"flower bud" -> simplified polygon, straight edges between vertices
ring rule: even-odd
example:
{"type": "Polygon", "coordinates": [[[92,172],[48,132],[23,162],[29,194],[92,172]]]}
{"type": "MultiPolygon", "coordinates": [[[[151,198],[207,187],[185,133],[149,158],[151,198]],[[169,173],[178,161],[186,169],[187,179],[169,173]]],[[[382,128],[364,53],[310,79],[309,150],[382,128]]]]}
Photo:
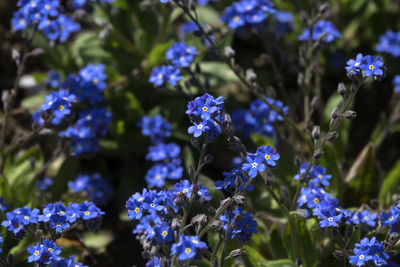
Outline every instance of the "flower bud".
{"type": "Polygon", "coordinates": [[[326,136],[327,141],[332,142],[336,140],[338,138],[339,134],[336,132],[329,132],[326,136]]]}
{"type": "Polygon", "coordinates": [[[239,257],[245,254],[245,249],[243,248],[239,248],[241,249],[237,249],[230,252],[229,255],[230,258],[234,258],[239,257]]]}
{"type": "Polygon", "coordinates": [[[280,197],[279,202],[281,203],[285,203],[287,201],[289,192],[288,191],[287,187],[285,186],[281,186],[280,189],[280,197]]]}
{"type": "Polygon", "coordinates": [[[228,46],[224,48],[224,52],[226,57],[229,58],[233,58],[235,56],[235,52],[233,48],[229,46],[228,46]]]}
{"type": "Polygon", "coordinates": [[[319,160],[322,156],[323,155],[323,151],[321,150],[319,150],[315,152],[313,156],[313,157],[315,160],[319,160]]]}
{"type": "Polygon", "coordinates": [[[199,225],[204,226],[207,222],[207,216],[204,214],[200,214],[196,215],[196,216],[192,218],[191,223],[191,224],[195,225],[199,225]]]}
{"type": "Polygon", "coordinates": [[[335,250],[332,254],[335,258],[339,260],[343,260],[344,259],[344,255],[343,251],[339,250],[335,250]]]}
{"type": "Polygon", "coordinates": [[[303,209],[298,209],[294,211],[294,215],[299,218],[307,218],[307,210],[303,209]]]}
{"type": "Polygon", "coordinates": [[[335,106],[331,112],[331,119],[335,120],[336,118],[337,120],[338,114],[338,108],[336,107],[335,106]]]}
{"type": "Polygon", "coordinates": [[[245,197],[241,195],[236,195],[232,198],[234,199],[236,204],[238,205],[242,205],[244,203],[245,199],[245,197]]]}
{"type": "Polygon", "coordinates": [[[255,82],[257,78],[257,74],[255,73],[253,69],[247,69],[246,72],[246,79],[250,81],[251,82],[255,82]]]}
{"type": "Polygon", "coordinates": [[[300,169],[301,165],[301,159],[299,155],[295,155],[294,162],[295,165],[297,169],[300,169]]]}
{"type": "Polygon", "coordinates": [[[209,154],[208,153],[204,159],[204,163],[207,164],[211,164],[213,160],[213,155],[209,154]]]}
{"type": "Polygon", "coordinates": [[[355,118],[357,115],[358,114],[354,111],[348,110],[350,111],[346,111],[343,115],[346,119],[350,120],[355,118]]]}
{"type": "Polygon", "coordinates": [[[320,100],[318,96],[314,96],[312,100],[310,106],[311,104],[311,107],[313,110],[317,110],[320,104],[320,100]]]}
{"type": "Polygon", "coordinates": [[[318,140],[320,136],[320,126],[315,126],[312,132],[311,131],[311,135],[314,140],[318,140]]]}
{"type": "Polygon", "coordinates": [[[339,83],[338,88],[338,92],[342,97],[346,92],[346,85],[345,87],[344,83],[339,83]]]}

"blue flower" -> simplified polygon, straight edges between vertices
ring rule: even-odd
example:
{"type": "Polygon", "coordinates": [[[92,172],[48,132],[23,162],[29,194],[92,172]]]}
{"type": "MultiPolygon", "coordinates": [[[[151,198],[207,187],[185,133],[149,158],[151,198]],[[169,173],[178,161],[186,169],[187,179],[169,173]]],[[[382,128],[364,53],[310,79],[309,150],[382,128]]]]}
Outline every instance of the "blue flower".
{"type": "MultiPolygon", "coordinates": [[[[215,188],[218,189],[235,190],[233,189],[237,188],[237,184],[236,183],[240,181],[240,186],[239,184],[238,190],[241,191],[244,187],[245,184],[247,184],[248,180],[245,176],[241,170],[237,169],[234,169],[229,172],[223,172],[224,180],[219,180],[215,182],[215,188]]],[[[254,186],[250,183],[246,188],[247,191],[251,191],[254,190],[254,186]]],[[[240,166],[244,163],[241,163],[239,167],[240,168],[240,166]]]]}
{"type": "Polygon", "coordinates": [[[180,67],[186,68],[187,67],[193,62],[195,56],[199,54],[195,47],[188,46],[183,42],[179,43],[175,42],[171,47],[171,48],[167,50],[166,55],[166,59],[171,61],[173,65],[179,68],[180,67]]]}
{"type": "Polygon", "coordinates": [[[400,32],[388,31],[379,37],[379,42],[376,48],[377,52],[384,52],[390,54],[394,57],[399,57],[400,55],[400,32]]]}
{"type": "Polygon", "coordinates": [[[111,196],[113,189],[110,185],[107,179],[103,178],[100,174],[96,173],[90,174],[92,175],[86,174],[78,174],[78,175],[75,181],[69,181],[68,186],[73,193],[85,191],[93,202],[99,205],[105,205],[108,201],[111,196]]]}
{"type": "MultiPolygon", "coordinates": [[[[324,174],[326,173],[326,168],[314,164],[311,168],[307,177],[306,176],[306,181],[310,181],[314,183],[314,184],[318,186],[322,185],[323,186],[327,186],[330,184],[329,181],[331,179],[332,175],[328,174],[324,174]]],[[[307,163],[302,164],[300,168],[300,173],[295,175],[294,180],[299,180],[301,176],[305,173],[309,165],[308,161],[307,163]]]]}
{"type": "MultiPolygon", "coordinates": [[[[313,27],[312,38],[315,41],[319,40],[322,36],[322,41],[329,43],[333,41],[334,39],[342,37],[340,33],[337,29],[331,22],[323,20],[319,20],[313,27]]],[[[303,32],[298,38],[301,41],[305,41],[309,40],[310,36],[310,29],[306,28],[303,32]]]]}
{"type": "Polygon", "coordinates": [[[379,56],[378,56],[375,58],[369,55],[364,57],[364,64],[361,65],[361,67],[364,71],[364,75],[367,77],[372,76],[381,76],[384,74],[382,69],[381,69],[383,66],[383,62],[379,56]]]}
{"type": "Polygon", "coordinates": [[[263,163],[265,159],[261,156],[254,154],[248,154],[247,158],[246,156],[247,163],[244,163],[242,166],[242,170],[246,172],[248,172],[249,177],[254,178],[257,176],[257,172],[263,172],[266,168],[265,164],[263,164],[263,163]]]}
{"type": "Polygon", "coordinates": [[[47,239],[45,239],[42,244],[38,243],[34,246],[29,247],[27,250],[30,255],[28,258],[28,262],[33,262],[38,263],[43,265],[47,265],[51,263],[53,261],[57,261],[57,257],[61,252],[62,248],[58,247],[55,243],[47,239]]]}
{"type": "Polygon", "coordinates": [[[52,92],[48,95],[45,96],[46,103],[41,105],[41,110],[44,111],[49,111],[54,117],[51,122],[54,124],[60,124],[63,119],[71,114],[72,110],[71,111],[72,105],[72,104],[76,102],[76,98],[75,95],[71,94],[64,90],[61,90],[57,92],[52,92]]]}
{"type": "Polygon", "coordinates": [[[177,255],[179,260],[183,261],[195,258],[200,259],[202,255],[201,252],[202,250],[207,248],[207,246],[204,242],[200,241],[199,240],[197,236],[189,236],[181,235],[178,243],[173,244],[171,250],[171,256],[173,255],[177,255]]]}
{"type": "MultiPolygon", "coordinates": [[[[257,222],[253,218],[249,212],[243,213],[242,208],[238,208],[232,211],[231,218],[231,222],[229,235],[228,235],[230,239],[237,238],[242,241],[248,241],[253,233],[257,233],[257,222]]],[[[227,230],[227,226],[229,214],[227,210],[224,215],[219,218],[224,224],[224,229],[227,230]]]]}
{"type": "Polygon", "coordinates": [[[191,134],[193,134],[194,137],[198,137],[202,135],[202,133],[207,131],[209,128],[204,121],[199,123],[193,122],[194,125],[189,127],[188,129],[188,133],[191,134]]]}
{"type": "Polygon", "coordinates": [[[84,267],[82,263],[78,262],[75,262],[75,256],[72,255],[67,259],[61,257],[57,257],[55,261],[51,263],[51,267],[84,267]]]}
{"type": "Polygon", "coordinates": [[[364,57],[360,52],[356,57],[356,60],[351,59],[345,63],[349,66],[345,67],[346,70],[359,70],[359,69],[363,63],[364,57]]]}
{"type": "Polygon", "coordinates": [[[150,76],[149,81],[151,83],[156,87],[160,87],[166,85],[167,83],[173,86],[174,86],[183,78],[180,74],[180,69],[175,67],[176,66],[168,65],[161,65],[161,66],[153,68],[153,69],[150,76]]]}
{"type": "Polygon", "coordinates": [[[271,146],[264,146],[257,148],[256,154],[262,158],[263,158],[264,163],[271,167],[275,167],[276,165],[276,161],[279,160],[280,156],[271,146]]]}
{"type": "Polygon", "coordinates": [[[142,134],[146,136],[150,136],[152,142],[156,144],[164,141],[165,138],[171,136],[171,124],[169,123],[164,119],[163,119],[161,115],[157,115],[152,117],[142,116],[141,119],[137,122],[138,126],[142,128],[142,134]]]}
{"type": "Polygon", "coordinates": [[[5,211],[9,209],[9,205],[4,203],[4,198],[2,197],[0,197],[0,211],[5,211]]]}
{"type": "Polygon", "coordinates": [[[174,240],[174,235],[172,230],[169,224],[165,223],[163,223],[159,225],[155,227],[154,226],[155,237],[157,238],[155,238],[157,242],[161,242],[165,241],[166,242],[170,242],[174,240]]]}
{"type": "Polygon", "coordinates": [[[360,243],[356,243],[354,251],[355,256],[349,256],[349,262],[358,266],[362,266],[369,262],[373,263],[376,266],[381,266],[387,264],[386,260],[390,257],[384,250],[385,248],[383,244],[376,240],[376,237],[372,237],[371,240],[367,238],[361,239],[360,243]]]}
{"type": "Polygon", "coordinates": [[[276,10],[273,8],[273,4],[271,1],[267,0],[258,1],[254,0],[241,0],[226,8],[221,18],[222,21],[227,24],[230,28],[234,29],[238,29],[247,26],[255,28],[259,26],[271,15],[275,14],[276,10]]]}
{"type": "Polygon", "coordinates": [[[53,180],[52,179],[48,177],[44,177],[43,179],[37,181],[36,184],[36,188],[40,191],[44,191],[48,190],[49,187],[53,184],[53,180]]]}
{"type": "Polygon", "coordinates": [[[396,75],[393,80],[393,83],[395,91],[396,94],[400,94],[400,75],[396,75]]]}
{"type": "Polygon", "coordinates": [[[50,71],[49,73],[49,77],[47,83],[48,83],[50,87],[54,89],[59,88],[60,84],[61,84],[61,80],[60,73],[59,73],[55,71],[50,71]]]}
{"type": "Polygon", "coordinates": [[[71,33],[81,30],[81,25],[75,22],[71,17],[61,14],[53,20],[47,19],[41,21],[38,26],[38,29],[43,31],[47,38],[53,41],[57,41],[64,42],[67,40],[71,33]]]}

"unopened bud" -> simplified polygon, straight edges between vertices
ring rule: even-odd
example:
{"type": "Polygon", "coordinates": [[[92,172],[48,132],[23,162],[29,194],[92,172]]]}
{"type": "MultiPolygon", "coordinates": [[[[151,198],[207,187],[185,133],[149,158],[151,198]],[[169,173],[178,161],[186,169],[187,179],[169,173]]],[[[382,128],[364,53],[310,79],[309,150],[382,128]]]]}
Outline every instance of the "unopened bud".
{"type": "Polygon", "coordinates": [[[336,140],[338,138],[339,134],[336,132],[329,132],[326,136],[327,141],[332,142],[336,140]]]}
{"type": "Polygon", "coordinates": [[[311,107],[313,110],[317,110],[320,104],[320,100],[318,96],[314,96],[312,100],[310,106],[311,104],[311,107]]]}
{"type": "Polygon", "coordinates": [[[213,155],[209,154],[208,153],[204,159],[204,163],[207,164],[211,164],[213,160],[213,155]]]}
{"type": "Polygon", "coordinates": [[[266,173],[265,185],[268,187],[272,187],[274,183],[272,178],[272,174],[268,171],[266,173]]]}
{"type": "Polygon", "coordinates": [[[37,56],[41,55],[45,52],[44,49],[40,48],[36,48],[30,52],[30,55],[33,56],[37,56]]]}
{"type": "Polygon", "coordinates": [[[299,218],[307,218],[307,210],[303,209],[298,209],[294,211],[295,216],[297,216],[299,218]]]}
{"type": "Polygon", "coordinates": [[[295,155],[294,162],[295,165],[297,169],[300,169],[301,165],[301,159],[299,155],[295,155]]]}
{"type": "Polygon", "coordinates": [[[235,56],[235,52],[233,48],[229,46],[227,46],[226,48],[225,46],[224,52],[226,57],[229,58],[233,58],[235,56]]]}
{"type": "Polygon", "coordinates": [[[255,82],[257,78],[257,76],[253,69],[247,69],[246,72],[246,76],[247,80],[249,80],[251,82],[255,82]]]}
{"type": "Polygon", "coordinates": [[[350,111],[346,111],[343,115],[345,118],[350,120],[354,119],[357,115],[358,114],[354,111],[348,110],[350,111]]]}
{"type": "Polygon", "coordinates": [[[313,157],[315,160],[319,160],[322,156],[323,155],[323,151],[321,150],[319,150],[315,152],[313,156],[313,157]]]}
{"type": "Polygon", "coordinates": [[[339,260],[343,260],[344,259],[344,255],[343,251],[337,250],[335,250],[332,254],[335,258],[339,260]]]}
{"type": "Polygon", "coordinates": [[[281,186],[280,189],[280,197],[279,202],[281,203],[285,203],[287,201],[289,192],[288,191],[287,187],[285,186],[281,186]]]}
{"type": "Polygon", "coordinates": [[[352,84],[351,84],[350,88],[350,92],[353,94],[355,94],[356,93],[358,89],[356,85],[352,84]]]}
{"type": "Polygon", "coordinates": [[[221,233],[225,231],[224,228],[224,227],[223,223],[219,220],[214,220],[216,221],[213,221],[210,225],[212,229],[218,233],[221,233]]]}
{"type": "Polygon", "coordinates": [[[239,257],[245,254],[245,252],[244,248],[239,248],[241,249],[237,249],[230,252],[229,255],[230,258],[234,258],[239,257]]]}
{"type": "Polygon", "coordinates": [[[344,83],[339,83],[338,88],[338,93],[343,96],[346,92],[346,85],[345,87],[344,83]]]}
{"type": "Polygon", "coordinates": [[[200,225],[202,226],[206,224],[207,222],[207,216],[204,214],[200,214],[196,215],[196,216],[192,218],[191,223],[191,224],[196,225],[200,225]]]}
{"type": "Polygon", "coordinates": [[[315,126],[312,132],[311,131],[311,135],[314,140],[318,140],[320,136],[320,126],[315,126]]]}
{"type": "Polygon", "coordinates": [[[173,231],[178,231],[180,228],[180,222],[178,218],[173,218],[172,220],[171,227],[173,231]]]}
{"type": "Polygon", "coordinates": [[[234,199],[236,204],[238,205],[242,205],[244,203],[245,199],[245,197],[241,195],[236,195],[232,198],[234,199]]]}
{"type": "Polygon", "coordinates": [[[333,120],[337,119],[338,115],[338,108],[336,107],[334,107],[331,113],[331,117],[333,120]]]}

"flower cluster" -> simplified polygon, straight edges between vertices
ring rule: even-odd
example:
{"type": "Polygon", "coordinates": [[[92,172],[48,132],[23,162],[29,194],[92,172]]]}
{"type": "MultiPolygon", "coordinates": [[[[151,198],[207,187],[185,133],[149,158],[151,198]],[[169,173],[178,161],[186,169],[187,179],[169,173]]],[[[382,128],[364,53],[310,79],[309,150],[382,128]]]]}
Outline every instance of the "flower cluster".
{"type": "Polygon", "coordinates": [[[399,57],[400,55],[400,31],[398,32],[389,31],[379,37],[379,42],[376,48],[377,52],[384,52],[390,54],[394,57],[399,57]]]}
{"type": "Polygon", "coordinates": [[[400,75],[396,75],[393,80],[394,89],[396,94],[400,94],[400,75]]]}
{"type": "MultiPolygon", "coordinates": [[[[52,116],[51,123],[56,125],[61,123],[65,118],[71,115],[72,111],[72,104],[76,102],[76,96],[64,90],[54,91],[49,94],[45,96],[46,103],[41,105],[41,111],[49,113],[52,116]]],[[[41,125],[44,123],[39,121],[38,120],[38,124],[41,125]]]]}
{"type": "Polygon", "coordinates": [[[163,188],[166,179],[179,179],[182,177],[183,169],[181,166],[182,162],[180,158],[181,149],[176,143],[172,142],[165,144],[164,139],[171,134],[170,131],[171,125],[159,115],[152,117],[143,116],[137,124],[142,128],[142,133],[151,137],[151,139],[154,145],[149,147],[149,151],[145,159],[156,163],[146,173],[145,179],[149,186],[163,188]]]}
{"type": "Polygon", "coordinates": [[[171,255],[178,255],[178,259],[182,261],[183,261],[197,257],[199,259],[201,259],[201,253],[203,249],[207,248],[207,244],[199,240],[197,236],[189,236],[181,235],[178,243],[174,244],[173,245],[171,249],[171,255]]]}
{"type": "Polygon", "coordinates": [[[249,212],[243,212],[242,208],[236,208],[230,215],[227,210],[224,215],[219,218],[224,224],[224,230],[226,231],[228,227],[228,220],[230,223],[229,228],[230,230],[228,234],[229,238],[233,239],[235,237],[242,241],[249,241],[253,233],[257,233],[257,222],[253,218],[249,212]],[[229,220],[229,215],[231,219],[229,220]]]}
{"type": "Polygon", "coordinates": [[[313,41],[321,41],[325,42],[330,43],[336,39],[337,38],[341,38],[341,34],[333,24],[333,23],[328,21],[322,20],[320,20],[313,26],[312,33],[310,33],[310,29],[306,28],[303,32],[298,38],[301,41],[306,41],[310,39],[310,34],[312,34],[311,38],[312,38],[313,41]]]}
{"type": "MultiPolygon", "coordinates": [[[[270,109],[268,105],[260,99],[257,99],[250,103],[249,109],[237,109],[231,112],[231,116],[232,120],[235,130],[243,132],[244,136],[249,137],[251,134],[256,133],[270,137],[274,136],[274,128],[273,124],[276,122],[283,121],[283,117],[275,111],[270,109]]],[[[266,97],[264,98],[271,105],[283,111],[281,112],[286,115],[290,109],[286,106],[284,106],[283,102],[266,97]]]]}
{"type": "Polygon", "coordinates": [[[347,73],[349,77],[354,77],[362,75],[362,77],[368,77],[372,76],[376,79],[381,77],[384,75],[385,69],[384,64],[380,57],[378,56],[374,58],[374,57],[370,55],[364,56],[360,53],[359,53],[354,61],[353,59],[352,59],[347,62],[347,68],[346,66],[347,73]]]}
{"type": "Polygon", "coordinates": [[[28,262],[32,262],[45,265],[52,263],[52,261],[57,261],[57,257],[61,252],[62,248],[58,247],[55,243],[47,239],[46,239],[41,243],[37,242],[36,245],[29,247],[27,250],[30,255],[28,258],[28,262]]]}
{"type": "Polygon", "coordinates": [[[390,257],[384,250],[385,246],[378,241],[373,236],[370,240],[366,237],[360,241],[360,243],[355,244],[354,252],[355,256],[350,256],[349,259],[350,264],[353,264],[357,266],[363,266],[369,263],[371,263],[377,266],[382,266],[387,264],[386,260],[390,257]]]}
{"type": "Polygon", "coordinates": [[[254,189],[254,185],[248,183],[248,179],[243,171],[239,169],[233,169],[229,172],[223,172],[224,180],[219,180],[215,182],[215,188],[220,190],[224,189],[233,193],[236,188],[240,191],[245,188],[244,187],[244,185],[248,184],[249,185],[244,190],[251,191],[254,189]]]}
{"type": "Polygon", "coordinates": [[[70,228],[70,224],[74,223],[81,218],[83,221],[96,220],[98,221],[104,213],[91,202],[84,201],[82,204],[72,203],[65,207],[61,202],[55,204],[51,203],[44,207],[42,213],[40,213],[39,209],[31,209],[27,207],[19,208],[6,213],[6,220],[3,221],[1,225],[6,228],[16,236],[14,237],[20,238],[24,236],[27,228],[33,225],[37,225],[40,221],[47,225],[47,229],[51,229],[56,233],[61,233],[66,229],[70,228]]]}
{"type": "MultiPolygon", "coordinates": [[[[173,228],[172,223],[173,219],[182,209],[183,205],[191,196],[194,187],[187,180],[183,180],[167,191],[163,190],[159,191],[143,189],[142,193],[138,192],[131,196],[126,203],[126,207],[128,210],[128,218],[139,222],[133,232],[139,236],[139,240],[144,243],[154,240],[158,243],[162,243],[166,246],[171,248],[171,255],[177,254],[179,260],[184,260],[201,257],[201,250],[208,247],[204,243],[198,240],[197,237],[187,237],[183,235],[179,237],[179,243],[175,238],[174,231],[179,231],[179,225],[173,226],[178,228],[173,228]]],[[[197,188],[198,190],[194,198],[195,201],[200,203],[211,199],[207,188],[198,184],[197,188]]],[[[148,266],[154,266],[150,264],[159,260],[154,258],[150,261],[148,266]]]]}
{"type": "Polygon", "coordinates": [[[191,121],[193,125],[188,128],[188,133],[193,135],[194,137],[198,137],[205,133],[210,141],[215,139],[221,132],[220,125],[224,122],[225,118],[223,111],[224,98],[221,96],[215,99],[214,97],[207,93],[193,100],[188,103],[188,108],[185,114],[189,115],[191,121]]]}
{"type": "Polygon", "coordinates": [[[321,185],[324,186],[329,186],[329,180],[331,179],[332,175],[328,174],[326,174],[326,168],[323,167],[319,165],[313,165],[308,173],[307,177],[302,177],[305,173],[309,165],[309,163],[308,162],[301,165],[299,174],[295,175],[294,179],[296,180],[300,180],[300,176],[301,177],[307,181],[311,181],[313,183],[317,186],[321,185]]]}
{"type": "Polygon", "coordinates": [[[353,211],[344,209],[338,205],[338,200],[336,199],[330,194],[326,192],[324,187],[329,185],[329,179],[331,179],[331,175],[325,173],[326,169],[322,166],[314,165],[310,168],[308,175],[306,173],[310,163],[306,163],[301,166],[299,174],[295,175],[294,180],[302,180],[307,183],[308,186],[301,189],[301,193],[297,201],[298,207],[300,208],[304,206],[312,210],[312,214],[318,218],[320,226],[324,228],[327,227],[337,227],[341,224],[362,225],[365,229],[377,226],[376,225],[377,215],[376,213],[372,213],[368,210],[362,210],[354,213],[353,211]]]}
{"type": "Polygon", "coordinates": [[[51,263],[51,267],[86,267],[88,266],[83,266],[83,264],[75,261],[75,257],[74,256],[70,256],[68,259],[60,257],[58,257],[51,263]]]}
{"type": "Polygon", "coordinates": [[[383,212],[380,214],[381,224],[383,226],[389,226],[390,228],[390,233],[400,233],[400,203],[399,201],[396,205],[392,206],[389,212],[383,212]]]}
{"type": "Polygon", "coordinates": [[[65,42],[72,33],[80,30],[81,28],[80,24],[76,23],[72,18],[66,15],[62,14],[62,8],[59,0],[21,0],[16,4],[19,8],[14,14],[11,22],[14,31],[22,30],[34,25],[45,34],[48,39],[55,41],[65,42]]]}
{"type": "Polygon", "coordinates": [[[234,3],[225,10],[223,16],[222,14],[221,20],[225,23],[232,29],[236,29],[241,28],[245,26],[254,27],[258,27],[271,15],[275,14],[276,11],[273,7],[273,3],[268,0],[255,1],[257,0],[241,0],[234,3]]]}
{"type": "Polygon", "coordinates": [[[99,205],[105,205],[108,201],[111,196],[113,189],[110,185],[108,180],[104,178],[98,173],[89,174],[81,173],[77,177],[74,181],[69,181],[68,186],[73,193],[85,192],[89,195],[90,200],[99,205]]]}
{"type": "Polygon", "coordinates": [[[149,80],[150,83],[157,87],[165,86],[167,84],[174,86],[183,78],[180,74],[181,74],[181,68],[188,68],[193,61],[195,56],[199,54],[195,47],[188,46],[185,42],[181,42],[179,43],[175,43],[167,50],[166,55],[167,60],[171,61],[171,65],[164,65],[154,68],[151,73],[149,80]]]}

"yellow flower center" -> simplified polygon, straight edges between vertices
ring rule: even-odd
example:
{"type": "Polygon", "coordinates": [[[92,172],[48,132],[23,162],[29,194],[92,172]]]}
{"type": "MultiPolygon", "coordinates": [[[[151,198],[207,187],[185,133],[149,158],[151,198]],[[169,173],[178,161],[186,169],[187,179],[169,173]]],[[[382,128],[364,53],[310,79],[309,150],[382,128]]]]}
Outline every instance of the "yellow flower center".
{"type": "Polygon", "coordinates": [[[393,216],[390,216],[389,219],[390,221],[393,220],[393,216]]]}
{"type": "Polygon", "coordinates": [[[364,218],[365,221],[368,221],[369,219],[366,215],[364,218]]]}
{"type": "Polygon", "coordinates": [[[202,109],[204,112],[208,111],[208,108],[207,107],[203,107],[202,109]]]}
{"type": "Polygon", "coordinates": [[[50,10],[51,6],[50,8],[50,5],[45,5],[45,8],[46,10],[50,10]]]}
{"type": "Polygon", "coordinates": [[[236,23],[239,19],[239,16],[234,16],[233,19],[236,23]]]}
{"type": "Polygon", "coordinates": [[[37,249],[34,253],[35,257],[36,256],[40,253],[39,252],[37,249]]]}
{"type": "Polygon", "coordinates": [[[137,213],[141,210],[137,207],[135,209],[136,214],[137,213]]]}
{"type": "Polygon", "coordinates": [[[155,177],[158,181],[161,177],[158,173],[155,177]]]}
{"type": "Polygon", "coordinates": [[[160,79],[164,78],[163,77],[163,74],[159,74],[157,77],[160,79]]]}
{"type": "Polygon", "coordinates": [[[328,219],[329,222],[332,222],[333,220],[332,216],[331,218],[330,216],[328,219]]]}
{"type": "Polygon", "coordinates": [[[165,237],[167,235],[167,231],[163,231],[161,234],[163,234],[161,235],[165,237]]]}
{"type": "Polygon", "coordinates": [[[25,24],[25,20],[24,19],[21,19],[19,20],[19,24],[22,24],[20,25],[25,24]]]}
{"type": "Polygon", "coordinates": [[[29,220],[30,219],[29,216],[25,216],[24,218],[25,220],[29,220]]]}
{"type": "Polygon", "coordinates": [[[360,255],[359,258],[361,260],[365,259],[364,258],[364,255],[360,255]]]}
{"type": "Polygon", "coordinates": [[[98,84],[98,80],[99,79],[95,78],[92,80],[93,84],[98,84]]]}
{"type": "Polygon", "coordinates": [[[380,253],[378,252],[377,251],[376,256],[380,257],[380,253]]]}
{"type": "Polygon", "coordinates": [[[202,129],[203,125],[199,124],[197,127],[198,129],[202,129]]]}
{"type": "Polygon", "coordinates": [[[256,168],[258,164],[256,163],[252,163],[252,167],[255,168],[256,168]]]}
{"type": "Polygon", "coordinates": [[[375,66],[373,65],[369,65],[369,69],[374,70],[375,68],[375,66]]]}
{"type": "Polygon", "coordinates": [[[195,244],[198,244],[198,241],[196,240],[191,241],[195,244]]]}
{"type": "Polygon", "coordinates": [[[89,215],[91,213],[89,211],[85,211],[84,213],[85,215],[89,215]]]}
{"type": "Polygon", "coordinates": [[[188,191],[188,189],[184,189],[183,192],[183,193],[187,193],[188,191]]]}
{"type": "Polygon", "coordinates": [[[186,248],[185,251],[185,253],[189,254],[191,251],[191,249],[190,248],[186,248]]]}
{"type": "Polygon", "coordinates": [[[138,200],[138,201],[142,201],[143,199],[141,196],[138,200]]]}
{"type": "Polygon", "coordinates": [[[265,159],[268,160],[271,158],[270,155],[265,155],[265,159]]]}
{"type": "Polygon", "coordinates": [[[64,108],[64,107],[65,106],[61,105],[57,108],[62,111],[64,108]]]}
{"type": "Polygon", "coordinates": [[[63,211],[59,212],[63,215],[65,215],[65,212],[63,211]]]}
{"type": "Polygon", "coordinates": [[[52,248],[48,248],[49,253],[50,252],[53,252],[53,249],[52,248]]]}
{"type": "Polygon", "coordinates": [[[319,203],[319,199],[318,198],[314,198],[313,202],[315,203],[319,203]]]}

